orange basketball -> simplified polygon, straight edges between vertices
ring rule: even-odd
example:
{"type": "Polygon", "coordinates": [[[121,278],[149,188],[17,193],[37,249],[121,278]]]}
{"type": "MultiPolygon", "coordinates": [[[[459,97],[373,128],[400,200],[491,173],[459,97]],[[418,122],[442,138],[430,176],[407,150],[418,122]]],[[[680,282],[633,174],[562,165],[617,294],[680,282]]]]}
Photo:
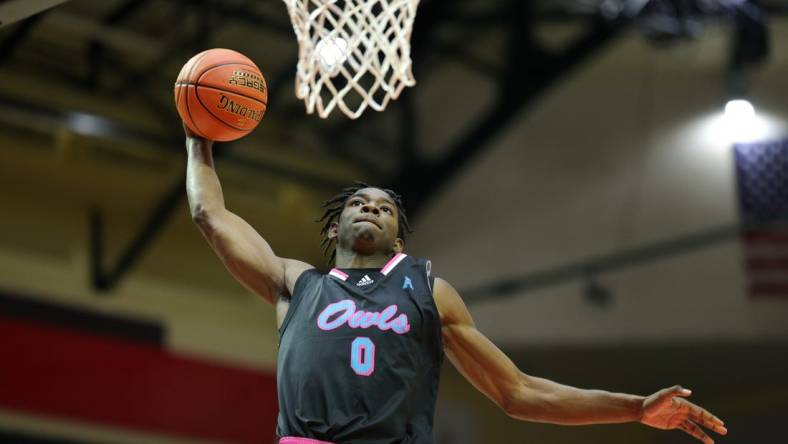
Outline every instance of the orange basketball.
{"type": "Polygon", "coordinates": [[[259,124],[267,108],[267,87],[264,77],[256,65],[247,57],[235,51],[227,49],[212,49],[201,52],[190,59],[182,68],[175,83],[174,94],[177,109],[186,126],[197,135],[216,141],[231,141],[247,135],[259,124]]]}

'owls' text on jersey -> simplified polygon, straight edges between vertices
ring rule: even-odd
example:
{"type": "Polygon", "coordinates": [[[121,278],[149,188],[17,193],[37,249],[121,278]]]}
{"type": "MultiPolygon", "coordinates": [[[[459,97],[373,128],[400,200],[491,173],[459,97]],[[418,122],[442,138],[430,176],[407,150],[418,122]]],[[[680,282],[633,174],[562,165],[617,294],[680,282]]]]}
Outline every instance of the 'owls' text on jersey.
{"type": "Polygon", "coordinates": [[[289,310],[281,327],[277,372],[280,410],[277,432],[279,436],[296,436],[344,444],[428,444],[433,442],[432,427],[440,369],[443,359],[439,316],[432,294],[433,279],[430,275],[429,262],[399,253],[381,269],[333,269],[326,276],[315,270],[304,271],[295,284],[289,310]]]}

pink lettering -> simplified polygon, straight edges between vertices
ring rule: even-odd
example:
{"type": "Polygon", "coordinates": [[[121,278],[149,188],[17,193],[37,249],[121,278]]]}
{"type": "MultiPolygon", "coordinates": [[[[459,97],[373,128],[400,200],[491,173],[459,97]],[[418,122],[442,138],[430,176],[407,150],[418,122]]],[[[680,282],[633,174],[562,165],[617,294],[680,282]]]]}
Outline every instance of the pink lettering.
{"type": "Polygon", "coordinates": [[[387,307],[381,312],[370,312],[362,310],[357,310],[355,303],[351,300],[343,300],[329,305],[319,314],[317,321],[318,327],[325,331],[329,331],[334,330],[346,324],[351,328],[357,328],[366,329],[372,327],[376,327],[383,331],[391,330],[398,334],[404,334],[410,331],[410,327],[407,315],[402,313],[395,317],[398,308],[395,304],[387,307]]]}

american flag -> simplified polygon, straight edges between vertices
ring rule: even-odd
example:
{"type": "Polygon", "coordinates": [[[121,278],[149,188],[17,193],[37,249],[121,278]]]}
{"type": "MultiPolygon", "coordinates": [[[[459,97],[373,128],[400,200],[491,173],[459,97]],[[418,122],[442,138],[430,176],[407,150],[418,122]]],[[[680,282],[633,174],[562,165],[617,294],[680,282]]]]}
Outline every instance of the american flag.
{"type": "Polygon", "coordinates": [[[788,140],[768,143],[740,144],[735,146],[735,156],[740,213],[742,222],[744,226],[743,241],[749,293],[753,297],[788,297],[788,140]]]}

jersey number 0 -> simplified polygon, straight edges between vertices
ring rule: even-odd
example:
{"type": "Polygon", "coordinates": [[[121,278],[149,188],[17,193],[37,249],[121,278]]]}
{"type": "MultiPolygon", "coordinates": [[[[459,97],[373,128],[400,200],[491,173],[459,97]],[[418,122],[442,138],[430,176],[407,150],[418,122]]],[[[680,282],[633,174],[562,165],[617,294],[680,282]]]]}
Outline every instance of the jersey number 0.
{"type": "Polygon", "coordinates": [[[352,342],[351,353],[351,367],[357,375],[364,376],[369,376],[374,372],[375,364],[375,345],[368,337],[358,337],[352,342]]]}

